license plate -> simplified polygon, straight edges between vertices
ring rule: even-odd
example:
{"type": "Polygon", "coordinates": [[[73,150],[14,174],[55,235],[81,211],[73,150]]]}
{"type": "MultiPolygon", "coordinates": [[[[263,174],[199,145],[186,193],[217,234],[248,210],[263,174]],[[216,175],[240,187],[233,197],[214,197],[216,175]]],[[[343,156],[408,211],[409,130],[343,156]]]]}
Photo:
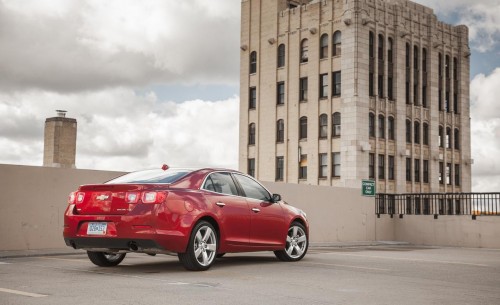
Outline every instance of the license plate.
{"type": "Polygon", "coordinates": [[[88,224],[87,233],[89,235],[105,235],[106,233],[107,227],[107,223],[105,222],[91,222],[88,224]]]}

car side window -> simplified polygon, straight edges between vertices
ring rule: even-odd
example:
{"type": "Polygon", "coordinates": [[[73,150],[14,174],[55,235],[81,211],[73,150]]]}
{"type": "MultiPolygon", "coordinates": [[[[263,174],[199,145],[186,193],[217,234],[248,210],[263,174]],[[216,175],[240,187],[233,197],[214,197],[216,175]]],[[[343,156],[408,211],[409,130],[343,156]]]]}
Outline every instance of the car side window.
{"type": "Polygon", "coordinates": [[[243,189],[244,193],[245,191],[245,196],[251,198],[264,201],[270,201],[271,197],[268,191],[258,183],[254,180],[246,176],[245,176],[238,174],[234,174],[234,176],[243,189]]]}
{"type": "Polygon", "coordinates": [[[219,172],[217,173],[212,173],[206,180],[203,189],[219,193],[231,195],[238,195],[238,192],[236,186],[229,173],[223,173],[219,172]]]}

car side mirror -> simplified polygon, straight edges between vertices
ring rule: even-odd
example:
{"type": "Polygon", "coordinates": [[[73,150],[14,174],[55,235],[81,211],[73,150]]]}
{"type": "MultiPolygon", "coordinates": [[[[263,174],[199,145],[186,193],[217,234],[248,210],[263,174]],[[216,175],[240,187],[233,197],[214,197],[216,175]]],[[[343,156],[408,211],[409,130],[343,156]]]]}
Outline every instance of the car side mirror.
{"type": "Polygon", "coordinates": [[[281,195],[277,194],[273,194],[272,197],[272,201],[276,203],[277,202],[281,201],[281,195]]]}

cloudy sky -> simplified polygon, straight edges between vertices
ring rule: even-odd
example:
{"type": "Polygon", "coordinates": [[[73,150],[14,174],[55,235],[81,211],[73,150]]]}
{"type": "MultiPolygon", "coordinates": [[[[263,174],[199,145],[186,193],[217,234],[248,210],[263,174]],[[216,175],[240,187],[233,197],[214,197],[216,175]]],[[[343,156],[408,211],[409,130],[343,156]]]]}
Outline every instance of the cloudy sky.
{"type": "MultiPolygon", "coordinates": [[[[43,157],[43,127],[45,118],[54,116],[56,109],[68,110],[68,116],[78,119],[77,168],[108,170],[134,170],[166,163],[175,166],[216,166],[237,168],[238,144],[240,0],[226,0],[0,0],[0,163],[12,164],[41,165],[43,157]]],[[[432,7],[440,19],[453,24],[467,24],[470,28],[472,54],[471,63],[471,95],[474,191],[500,191],[500,103],[494,99],[500,95],[500,0],[453,0],[417,0],[416,2],[432,7]]]]}

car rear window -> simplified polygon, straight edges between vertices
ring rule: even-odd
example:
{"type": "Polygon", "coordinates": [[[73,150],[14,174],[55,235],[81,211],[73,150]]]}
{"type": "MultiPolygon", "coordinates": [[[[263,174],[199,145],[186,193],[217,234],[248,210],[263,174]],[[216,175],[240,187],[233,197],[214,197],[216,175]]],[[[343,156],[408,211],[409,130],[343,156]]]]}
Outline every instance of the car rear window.
{"type": "Polygon", "coordinates": [[[150,169],[152,170],[147,170],[129,173],[119,177],[106,182],[106,184],[149,184],[162,183],[169,184],[175,182],[186,175],[191,172],[191,170],[181,169],[169,169],[165,171],[161,169],[150,169]]]}

